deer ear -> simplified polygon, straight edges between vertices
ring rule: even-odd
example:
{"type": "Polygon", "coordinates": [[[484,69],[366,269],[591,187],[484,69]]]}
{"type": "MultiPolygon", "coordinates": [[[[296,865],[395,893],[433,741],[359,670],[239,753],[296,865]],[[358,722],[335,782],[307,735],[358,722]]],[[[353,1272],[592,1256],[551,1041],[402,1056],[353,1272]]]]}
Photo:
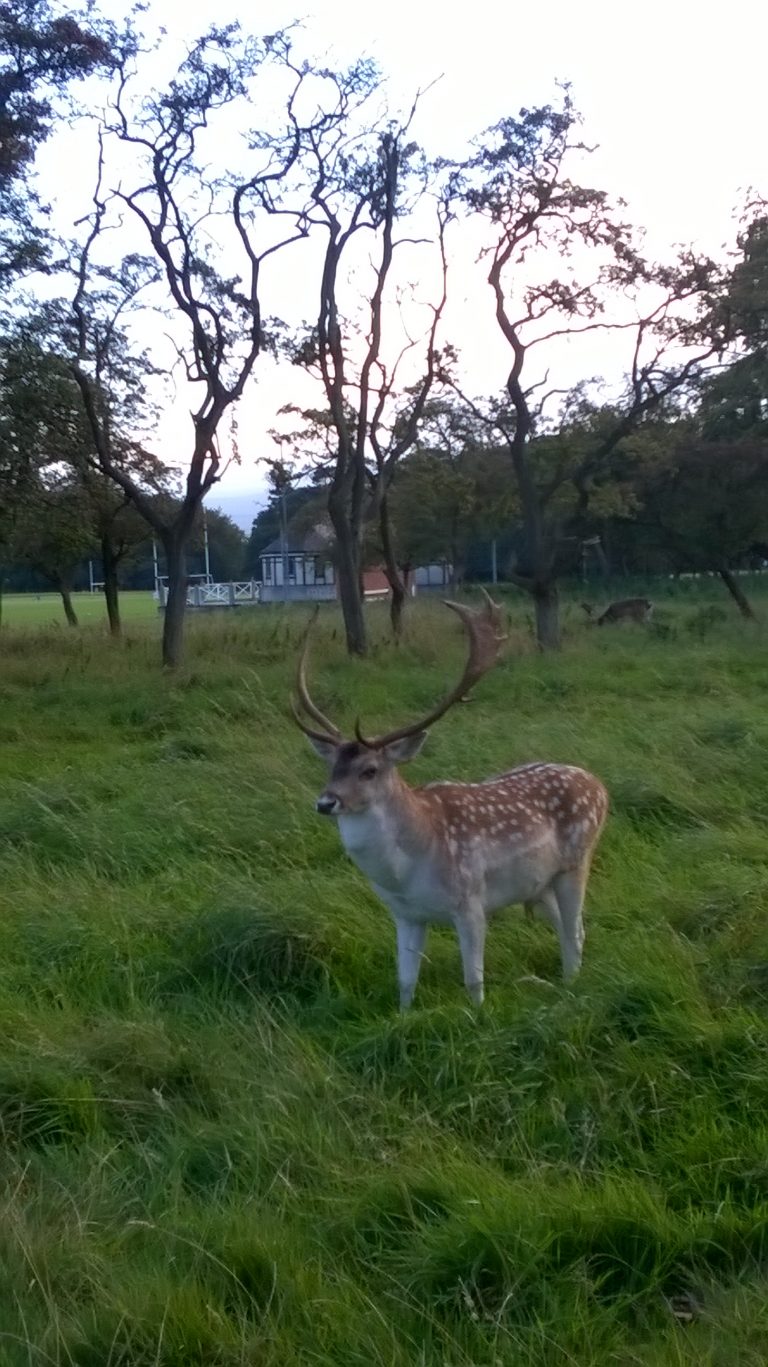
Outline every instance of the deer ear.
{"type": "Polygon", "coordinates": [[[310,744],[317,754],[328,763],[333,763],[338,746],[331,741],[327,741],[310,736],[308,739],[310,744]]]}
{"type": "Polygon", "coordinates": [[[406,762],[414,758],[420,751],[428,735],[427,731],[423,731],[393,742],[384,748],[383,753],[389,761],[395,764],[406,762]]]}

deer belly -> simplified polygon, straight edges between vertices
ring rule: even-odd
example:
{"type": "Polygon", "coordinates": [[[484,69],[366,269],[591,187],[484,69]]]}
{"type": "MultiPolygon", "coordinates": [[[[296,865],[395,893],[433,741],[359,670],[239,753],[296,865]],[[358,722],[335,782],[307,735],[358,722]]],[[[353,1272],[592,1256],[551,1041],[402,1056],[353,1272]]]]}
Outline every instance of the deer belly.
{"type": "Polygon", "coordinates": [[[514,860],[500,858],[485,868],[483,900],[486,912],[492,912],[517,903],[537,901],[547,887],[558,870],[558,863],[551,849],[545,847],[529,854],[517,856],[514,860]]]}
{"type": "Polygon", "coordinates": [[[456,897],[437,872],[427,865],[413,872],[400,894],[401,901],[408,907],[410,919],[448,925],[453,922],[456,908],[456,897]]]}

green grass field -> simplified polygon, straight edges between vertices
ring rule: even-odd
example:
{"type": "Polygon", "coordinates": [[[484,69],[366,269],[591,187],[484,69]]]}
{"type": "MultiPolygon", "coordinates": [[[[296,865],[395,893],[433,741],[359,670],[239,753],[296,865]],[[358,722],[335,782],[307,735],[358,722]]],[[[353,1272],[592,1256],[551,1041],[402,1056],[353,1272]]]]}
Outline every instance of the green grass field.
{"type": "MultiPolygon", "coordinates": [[[[562,986],[554,935],[513,910],[490,929],[487,1006],[478,1014],[467,1008],[453,936],[435,932],[413,1012],[397,1015],[393,933],[387,915],[343,855],[334,826],[313,813],[324,770],[285,713],[303,612],[257,611],[192,623],[187,667],[175,681],[160,674],[156,621],[110,643],[100,624],[67,631],[8,603],[0,644],[0,1134],[0,1367],[81,1367],[509,1367],[513,1365],[763,1367],[768,1354],[768,638],[707,586],[663,600],[653,629],[589,630],[570,606],[563,655],[544,659],[530,651],[518,603],[508,660],[432,733],[409,778],[481,777],[537,756],[588,765],[608,783],[614,807],[590,881],[584,972],[571,990],[562,986]],[[552,986],[519,982],[534,973],[552,986]]],[[[378,725],[415,714],[440,694],[461,661],[457,623],[438,605],[417,603],[407,643],[397,652],[383,643],[384,614],[371,612],[378,644],[367,662],[346,661],[334,612],[325,614],[313,666],[317,697],[333,714],[378,725]]]]}
{"type": "MultiPolygon", "coordinates": [[[[45,627],[66,624],[60,596],[55,593],[25,593],[4,595],[2,607],[4,623],[11,627],[45,627]]],[[[120,601],[122,618],[126,624],[150,623],[158,619],[158,609],[151,592],[134,591],[122,593],[120,601]]],[[[73,602],[80,624],[94,625],[107,622],[103,594],[78,593],[73,595],[73,602]]]]}

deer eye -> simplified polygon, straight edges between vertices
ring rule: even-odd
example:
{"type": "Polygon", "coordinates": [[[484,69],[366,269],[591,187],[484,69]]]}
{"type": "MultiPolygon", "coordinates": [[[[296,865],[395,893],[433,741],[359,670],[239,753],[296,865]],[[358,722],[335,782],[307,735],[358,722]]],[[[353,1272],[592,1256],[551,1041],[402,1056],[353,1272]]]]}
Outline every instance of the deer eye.
{"type": "Polygon", "coordinates": [[[367,780],[374,778],[377,773],[377,768],[374,766],[370,766],[360,771],[360,778],[367,780]]]}

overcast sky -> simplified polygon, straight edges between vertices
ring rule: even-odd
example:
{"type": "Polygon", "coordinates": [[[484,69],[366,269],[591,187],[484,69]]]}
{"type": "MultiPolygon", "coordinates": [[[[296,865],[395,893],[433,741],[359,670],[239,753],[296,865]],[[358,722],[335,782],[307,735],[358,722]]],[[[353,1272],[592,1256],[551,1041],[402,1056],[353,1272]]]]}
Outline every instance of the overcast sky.
{"type": "MultiPolygon", "coordinates": [[[[236,18],[261,33],[302,18],[306,35],[301,47],[345,62],[365,53],[376,58],[389,77],[394,99],[410,100],[415,89],[441,77],[424,102],[415,133],[434,151],[459,152],[467,136],[523,106],[553,99],[557,80],[571,81],[575,103],[584,116],[584,139],[599,146],[590,163],[590,182],[628,201],[628,218],[648,229],[650,250],[661,254],[675,243],[693,243],[715,254],[734,239],[733,213],[750,185],[768,191],[765,102],[768,7],[759,0],[733,0],[717,7],[686,0],[648,0],[636,7],[600,0],[550,0],[525,6],[482,0],[459,6],[431,0],[388,0],[375,6],[349,0],[308,0],[303,9],[285,0],[184,0],[154,0],[149,17],[168,28],[170,41],[192,36],[211,22],[236,18]]],[[[264,377],[242,408],[239,420],[244,463],[230,470],[219,488],[221,494],[263,501],[264,481],[252,458],[272,446],[265,434],[289,391],[273,377],[264,377]]],[[[505,355],[499,345],[488,300],[474,291],[468,343],[474,367],[486,366],[488,392],[502,387],[505,355]]],[[[591,375],[597,359],[604,374],[624,368],[612,342],[603,340],[584,370],[591,375]]],[[[173,446],[189,421],[184,410],[167,414],[160,438],[173,446]]],[[[64,186],[52,143],[41,163],[46,182],[64,186]]],[[[108,0],[108,12],[120,14],[122,5],[108,0]]],[[[453,280],[458,294],[467,293],[465,281],[453,280]]],[[[76,185],[75,167],[70,163],[68,182],[76,185]]]]}

